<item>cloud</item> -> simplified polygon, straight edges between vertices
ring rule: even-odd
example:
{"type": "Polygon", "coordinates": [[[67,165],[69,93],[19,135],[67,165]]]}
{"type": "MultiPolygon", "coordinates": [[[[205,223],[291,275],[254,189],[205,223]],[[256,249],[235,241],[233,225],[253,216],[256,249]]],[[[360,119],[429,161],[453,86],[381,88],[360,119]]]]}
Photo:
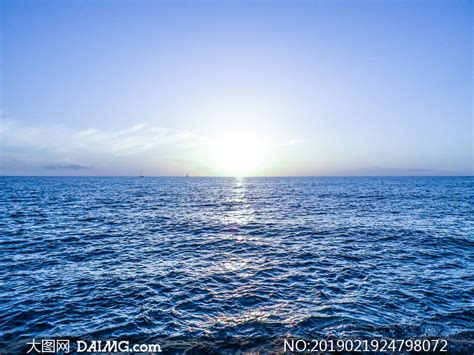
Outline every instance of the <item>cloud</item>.
{"type": "Polygon", "coordinates": [[[192,150],[197,143],[199,139],[196,135],[189,131],[156,126],[144,123],[136,125],[105,130],[92,127],[76,130],[64,125],[30,126],[17,121],[3,119],[0,132],[0,157],[4,167],[14,169],[27,166],[38,169],[79,171],[94,168],[98,172],[112,166],[132,166],[144,163],[151,166],[155,162],[161,165],[169,163],[167,157],[174,153],[192,150]]]}
{"type": "MultiPolygon", "coordinates": [[[[201,174],[211,174],[215,172],[213,137],[206,135],[204,130],[199,135],[189,130],[164,127],[143,123],[109,129],[94,127],[84,127],[77,129],[62,124],[56,125],[27,125],[19,121],[3,119],[1,124],[0,137],[0,166],[3,174],[44,174],[47,170],[49,174],[112,175],[132,175],[143,170],[147,174],[163,175],[197,171],[201,174]]],[[[301,137],[273,142],[275,150],[293,152],[293,147],[304,143],[301,137]]]]}
{"type": "Polygon", "coordinates": [[[63,125],[56,125],[44,127],[37,127],[25,126],[13,121],[2,122],[2,129],[0,132],[1,147],[14,147],[43,149],[60,152],[90,151],[122,155],[127,155],[141,152],[165,144],[190,139],[194,136],[189,132],[141,124],[119,129],[103,130],[93,128],[89,128],[77,131],[72,130],[63,125]]]}
{"type": "Polygon", "coordinates": [[[299,145],[304,143],[304,139],[300,138],[293,138],[281,144],[281,146],[286,147],[291,147],[299,145]]]}
{"type": "Polygon", "coordinates": [[[188,132],[184,132],[171,129],[141,124],[133,126],[129,128],[106,131],[91,129],[82,130],[70,135],[72,142],[63,149],[75,150],[73,149],[88,149],[91,145],[95,147],[94,149],[108,154],[119,155],[131,155],[147,151],[157,147],[161,145],[168,144],[192,138],[193,135],[188,132]]]}
{"type": "Polygon", "coordinates": [[[93,169],[93,167],[85,166],[77,164],[68,164],[56,163],[58,164],[44,166],[43,169],[54,170],[80,170],[93,169]]]}

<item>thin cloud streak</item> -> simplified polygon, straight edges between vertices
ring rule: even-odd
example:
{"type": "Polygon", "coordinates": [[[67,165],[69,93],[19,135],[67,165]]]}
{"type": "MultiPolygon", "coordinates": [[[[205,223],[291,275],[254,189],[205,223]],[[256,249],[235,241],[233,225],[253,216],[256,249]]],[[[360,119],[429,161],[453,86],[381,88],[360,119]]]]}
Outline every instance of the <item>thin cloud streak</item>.
{"type": "Polygon", "coordinates": [[[58,163],[54,165],[48,165],[43,167],[43,169],[50,170],[84,170],[93,169],[93,167],[85,166],[77,164],[66,164],[58,163]]]}
{"type": "Polygon", "coordinates": [[[190,131],[180,131],[173,129],[154,126],[148,126],[144,124],[134,126],[123,129],[101,130],[93,128],[84,129],[76,132],[67,128],[63,125],[57,125],[46,127],[33,127],[23,126],[13,121],[7,121],[3,123],[3,128],[0,132],[0,137],[3,147],[14,147],[47,149],[51,151],[65,152],[84,151],[92,150],[96,152],[115,154],[123,154],[127,155],[142,152],[157,146],[164,144],[177,142],[194,138],[190,131]]]}
{"type": "Polygon", "coordinates": [[[127,165],[133,166],[136,161],[165,157],[174,150],[192,147],[199,138],[192,132],[143,124],[109,130],[90,128],[79,130],[74,130],[62,125],[56,125],[45,127],[26,126],[12,120],[3,120],[0,132],[0,153],[3,167],[14,168],[16,166],[24,168],[28,166],[49,170],[89,170],[93,166],[99,165],[103,167],[121,166],[125,170],[127,165]]]}
{"type": "Polygon", "coordinates": [[[304,143],[305,141],[304,139],[300,138],[294,138],[282,143],[281,146],[284,147],[291,147],[300,145],[304,143]]]}

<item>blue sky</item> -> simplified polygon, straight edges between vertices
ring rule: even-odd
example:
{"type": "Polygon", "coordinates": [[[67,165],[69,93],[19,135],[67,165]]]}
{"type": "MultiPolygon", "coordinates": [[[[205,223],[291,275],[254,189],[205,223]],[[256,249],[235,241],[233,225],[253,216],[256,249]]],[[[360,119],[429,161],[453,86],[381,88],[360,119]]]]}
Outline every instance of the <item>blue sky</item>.
{"type": "Polygon", "coordinates": [[[259,158],[247,173],[253,175],[298,175],[349,174],[373,167],[388,167],[390,172],[471,172],[473,167],[472,88],[472,1],[445,1],[112,1],[108,0],[68,1],[20,1],[2,0],[2,9],[0,154],[2,174],[37,175],[135,175],[142,169],[146,175],[229,175],[233,166],[252,158],[250,151],[257,151],[259,158]],[[228,156],[230,164],[219,164],[214,157],[218,152],[221,160],[228,156]],[[232,142],[232,146],[218,145],[219,141],[232,142]]]}

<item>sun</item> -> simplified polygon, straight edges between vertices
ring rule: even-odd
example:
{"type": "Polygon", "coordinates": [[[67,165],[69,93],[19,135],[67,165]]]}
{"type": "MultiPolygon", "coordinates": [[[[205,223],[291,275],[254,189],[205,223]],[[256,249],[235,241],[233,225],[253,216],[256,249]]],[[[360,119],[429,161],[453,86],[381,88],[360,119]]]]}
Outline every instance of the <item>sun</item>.
{"type": "Polygon", "coordinates": [[[264,151],[263,142],[250,134],[231,134],[227,135],[221,135],[214,143],[212,149],[214,157],[214,162],[218,168],[224,173],[236,176],[249,175],[255,172],[262,164],[264,160],[264,151]]]}

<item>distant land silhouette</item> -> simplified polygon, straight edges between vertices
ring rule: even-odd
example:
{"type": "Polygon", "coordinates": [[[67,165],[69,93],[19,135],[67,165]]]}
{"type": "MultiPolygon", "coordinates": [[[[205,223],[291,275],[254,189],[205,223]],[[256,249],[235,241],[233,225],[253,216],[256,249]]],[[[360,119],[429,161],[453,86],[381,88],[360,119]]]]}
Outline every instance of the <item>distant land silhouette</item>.
{"type": "MultiPolygon", "coordinates": [[[[349,170],[335,172],[334,175],[355,176],[472,176],[474,172],[467,170],[439,170],[433,169],[411,168],[404,168],[382,167],[368,167],[364,168],[349,170]]],[[[331,174],[324,174],[327,175],[333,175],[331,174]]]]}

